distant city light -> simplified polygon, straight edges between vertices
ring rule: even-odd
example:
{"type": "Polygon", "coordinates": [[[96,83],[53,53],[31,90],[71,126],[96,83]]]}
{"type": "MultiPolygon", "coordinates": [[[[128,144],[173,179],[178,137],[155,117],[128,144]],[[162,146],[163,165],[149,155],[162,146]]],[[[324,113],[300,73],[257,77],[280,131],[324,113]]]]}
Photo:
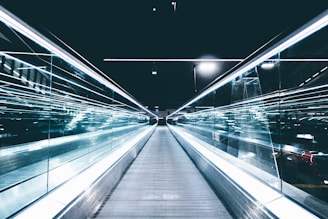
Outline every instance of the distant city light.
{"type": "Polygon", "coordinates": [[[297,138],[305,139],[312,140],[314,139],[314,136],[310,134],[297,134],[297,138]]]}
{"type": "Polygon", "coordinates": [[[275,64],[274,62],[265,62],[261,64],[261,68],[267,70],[269,70],[274,68],[275,64]]]}

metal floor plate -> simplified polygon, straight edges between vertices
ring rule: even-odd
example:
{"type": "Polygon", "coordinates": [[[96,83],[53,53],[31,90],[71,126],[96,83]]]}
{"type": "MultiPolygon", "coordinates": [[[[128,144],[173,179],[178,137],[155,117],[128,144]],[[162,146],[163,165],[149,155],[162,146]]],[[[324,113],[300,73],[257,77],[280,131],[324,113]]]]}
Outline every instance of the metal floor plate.
{"type": "Polygon", "coordinates": [[[225,218],[232,218],[228,211],[217,197],[195,166],[169,131],[167,127],[159,126],[144,147],[109,198],[97,213],[94,218],[225,218]]]}

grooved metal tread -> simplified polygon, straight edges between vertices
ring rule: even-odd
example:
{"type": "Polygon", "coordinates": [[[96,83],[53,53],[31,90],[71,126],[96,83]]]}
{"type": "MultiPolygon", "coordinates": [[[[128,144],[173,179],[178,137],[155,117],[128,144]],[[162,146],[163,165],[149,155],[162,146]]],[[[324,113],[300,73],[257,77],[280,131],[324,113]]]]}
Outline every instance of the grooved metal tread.
{"type": "Polygon", "coordinates": [[[163,126],[159,126],[144,147],[138,156],[127,171],[118,185],[109,198],[103,205],[97,213],[94,218],[225,218],[232,218],[228,211],[217,197],[195,166],[169,131],[167,127],[163,126]]]}

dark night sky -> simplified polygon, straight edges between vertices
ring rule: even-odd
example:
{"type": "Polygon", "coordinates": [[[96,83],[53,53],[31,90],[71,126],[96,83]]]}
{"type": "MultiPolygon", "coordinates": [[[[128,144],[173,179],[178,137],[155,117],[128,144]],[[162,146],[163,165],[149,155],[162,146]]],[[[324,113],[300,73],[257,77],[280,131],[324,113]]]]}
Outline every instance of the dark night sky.
{"type": "MultiPolygon", "coordinates": [[[[204,0],[200,1],[190,0],[176,0],[177,6],[174,13],[172,1],[162,0],[81,0],[77,1],[69,0],[44,1],[1,0],[1,5],[38,30],[48,36],[47,31],[52,32],[107,74],[144,105],[175,108],[179,106],[195,95],[192,71],[193,63],[183,62],[175,63],[155,63],[159,75],[153,76],[151,72],[153,63],[120,62],[116,63],[103,62],[103,58],[199,58],[205,55],[212,55],[218,58],[244,58],[275,36],[283,31],[289,30],[299,26],[328,8],[327,0],[301,1],[284,0],[268,1],[236,1],[204,0]]],[[[201,89],[217,76],[230,68],[234,63],[224,63],[217,75],[206,78],[197,78],[197,88],[201,89]]]]}

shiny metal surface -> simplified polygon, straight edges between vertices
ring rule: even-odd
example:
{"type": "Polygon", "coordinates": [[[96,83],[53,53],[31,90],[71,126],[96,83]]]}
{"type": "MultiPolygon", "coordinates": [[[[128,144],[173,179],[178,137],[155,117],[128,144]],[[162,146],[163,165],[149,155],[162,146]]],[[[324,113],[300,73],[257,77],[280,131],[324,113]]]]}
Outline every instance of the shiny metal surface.
{"type": "MultiPolygon", "coordinates": [[[[216,192],[232,211],[236,218],[247,218],[251,219],[256,218],[267,219],[280,218],[325,218],[314,214],[305,208],[284,195],[267,184],[262,182],[249,172],[245,172],[241,166],[246,164],[239,162],[232,156],[226,156],[227,154],[214,153],[214,147],[192,135],[177,128],[169,125],[169,129],[201,172],[206,178],[216,192]]],[[[257,171],[249,166],[249,171],[257,171]]],[[[263,174],[262,180],[268,177],[263,174]]]]}
{"type": "Polygon", "coordinates": [[[153,135],[146,144],[117,187],[100,209],[95,216],[95,218],[154,218],[158,217],[169,218],[232,218],[228,211],[217,197],[205,180],[166,127],[159,126],[153,135]]]}
{"type": "MultiPolygon", "coordinates": [[[[137,156],[156,128],[156,124],[136,136],[125,141],[123,145],[112,153],[108,154],[102,159],[82,172],[78,175],[44,196],[10,218],[41,218],[45,219],[56,218],[70,219],[75,218],[90,218],[90,215],[93,216],[101,204],[116,186],[132,162],[137,156]]],[[[36,184],[25,189],[32,192],[36,184]]]]}

